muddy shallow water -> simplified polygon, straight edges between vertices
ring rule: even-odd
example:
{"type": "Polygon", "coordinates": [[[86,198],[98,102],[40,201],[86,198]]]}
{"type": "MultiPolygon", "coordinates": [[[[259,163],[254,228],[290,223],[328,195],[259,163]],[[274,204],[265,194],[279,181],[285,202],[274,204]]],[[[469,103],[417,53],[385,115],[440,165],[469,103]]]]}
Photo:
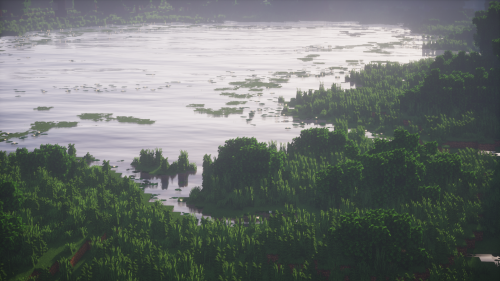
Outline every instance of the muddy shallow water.
{"type": "Polygon", "coordinates": [[[7,132],[25,132],[36,121],[78,121],[78,127],[51,129],[46,134],[20,140],[14,139],[18,144],[0,143],[0,150],[13,151],[20,146],[31,150],[47,143],[65,145],[74,142],[79,157],[89,152],[97,158],[118,166],[115,170],[126,175],[133,175],[129,162],[143,149],[162,148],[170,162],[177,159],[180,150],[188,150],[190,161],[198,164],[198,173],[189,176],[187,185],[179,188],[178,179],[170,177],[168,187],[158,179],[150,179],[160,184],[146,189],[147,193],[159,194],[157,199],[165,199],[164,204],[175,206],[173,211],[196,212],[171,197],[186,197],[193,186],[201,186],[202,159],[204,154],[216,155],[218,146],[223,145],[225,140],[238,137],[255,137],[260,141],[289,142],[300,134],[300,130],[319,125],[316,121],[302,126],[292,126],[292,117],[279,116],[281,105],[276,101],[279,95],[288,100],[295,95],[297,89],[318,89],[320,82],[329,87],[336,82],[344,88],[351,87],[349,83],[343,83],[345,73],[351,69],[358,69],[373,61],[395,61],[406,63],[430,55],[421,49],[421,37],[399,26],[375,25],[361,25],[351,22],[334,23],[323,22],[249,23],[228,22],[215,25],[159,24],[135,26],[114,26],[55,31],[49,33],[33,32],[26,37],[7,36],[0,39],[0,82],[0,130],[7,132]],[[248,88],[220,91],[215,88],[234,88],[228,83],[259,78],[267,84],[272,79],[290,79],[286,82],[275,82],[282,87],[252,91],[248,88]],[[94,121],[77,117],[83,113],[113,113],[112,117],[123,116],[155,120],[153,124],[126,123],[115,120],[94,121]],[[242,113],[221,117],[195,112],[191,104],[204,104],[204,108],[245,107],[242,113]],[[306,72],[307,77],[276,75],[276,72],[306,72]],[[254,95],[247,98],[238,98],[219,94],[223,92],[254,95]],[[247,121],[249,111],[260,109],[251,121],[247,121]],[[47,111],[32,110],[40,106],[54,107],[47,111]],[[239,105],[225,105],[231,101],[247,101],[239,105]],[[322,71],[327,75],[316,78],[322,71]]]}

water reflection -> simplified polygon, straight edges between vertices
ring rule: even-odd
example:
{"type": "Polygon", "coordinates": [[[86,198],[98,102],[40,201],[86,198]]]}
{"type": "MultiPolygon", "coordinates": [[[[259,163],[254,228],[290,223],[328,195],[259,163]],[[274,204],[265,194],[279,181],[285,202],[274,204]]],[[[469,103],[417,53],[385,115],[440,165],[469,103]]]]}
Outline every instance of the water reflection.
{"type": "Polygon", "coordinates": [[[147,184],[154,183],[150,180],[160,180],[161,188],[163,190],[167,190],[170,182],[174,183],[173,182],[176,177],[177,177],[177,183],[178,187],[187,187],[189,182],[189,179],[188,181],[190,175],[195,175],[198,173],[194,172],[191,172],[181,173],[174,175],[152,175],[146,172],[140,172],[140,178],[147,184]]]}

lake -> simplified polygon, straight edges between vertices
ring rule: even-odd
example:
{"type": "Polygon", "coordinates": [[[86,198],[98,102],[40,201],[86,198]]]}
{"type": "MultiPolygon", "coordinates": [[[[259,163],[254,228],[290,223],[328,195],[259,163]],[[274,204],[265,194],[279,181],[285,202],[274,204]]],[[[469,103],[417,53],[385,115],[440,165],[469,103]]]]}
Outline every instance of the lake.
{"type": "Polygon", "coordinates": [[[174,206],[174,211],[200,214],[170,197],[187,197],[194,186],[201,186],[202,160],[205,153],[216,157],[218,146],[223,145],[225,140],[238,137],[254,137],[261,142],[275,141],[285,143],[298,136],[302,129],[320,125],[313,121],[303,126],[292,126],[292,117],[281,116],[278,97],[283,96],[287,100],[295,96],[297,90],[318,89],[321,82],[328,88],[335,82],[346,89],[351,87],[350,83],[342,83],[348,70],[361,68],[370,62],[387,61],[406,63],[436,54],[422,51],[422,37],[400,26],[378,25],[361,25],[355,22],[322,22],[248,23],[226,22],[222,24],[194,25],[180,23],[98,27],[46,32],[32,32],[24,37],[7,36],[0,39],[0,65],[3,70],[0,74],[0,130],[11,133],[27,131],[35,121],[66,121],[79,122],[76,128],[53,128],[44,135],[17,140],[18,144],[0,143],[0,150],[13,152],[19,147],[26,147],[30,151],[46,143],[64,145],[76,143],[77,156],[83,156],[88,152],[101,160],[110,160],[110,164],[119,166],[113,169],[125,175],[133,175],[130,164],[142,149],[162,148],[170,163],[178,158],[180,150],[188,150],[190,161],[197,163],[198,169],[196,175],[189,175],[187,185],[180,188],[176,177],[165,180],[150,179],[159,183],[144,192],[158,194],[158,199],[167,199],[162,203],[174,206]],[[111,113],[110,117],[125,116],[154,120],[154,124],[138,124],[111,119],[96,121],[77,117],[83,113],[111,113]],[[204,108],[217,110],[223,107],[245,107],[241,113],[220,116],[195,112],[196,107],[186,107],[191,104],[204,104],[204,108]],[[244,79],[257,79],[266,83],[274,81],[277,88],[237,88],[229,82],[252,81],[244,79]],[[49,111],[33,110],[39,106],[52,107],[49,111]],[[255,118],[247,121],[251,109],[256,111],[255,118]],[[231,101],[247,102],[236,105],[225,105],[231,101]],[[234,88],[229,90],[214,90],[218,88],[234,88]]]}

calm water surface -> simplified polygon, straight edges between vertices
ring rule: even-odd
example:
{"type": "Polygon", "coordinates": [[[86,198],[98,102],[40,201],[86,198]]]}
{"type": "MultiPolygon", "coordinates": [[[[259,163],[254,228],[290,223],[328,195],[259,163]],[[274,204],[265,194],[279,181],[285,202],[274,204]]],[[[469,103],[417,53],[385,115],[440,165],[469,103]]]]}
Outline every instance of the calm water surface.
{"type": "MultiPolygon", "coordinates": [[[[51,129],[48,134],[16,141],[17,145],[0,142],[0,150],[14,151],[19,147],[25,147],[31,151],[46,143],[65,145],[74,142],[79,157],[89,152],[97,158],[118,166],[115,170],[126,175],[132,175],[131,160],[143,149],[162,148],[170,162],[177,159],[180,150],[188,150],[190,161],[199,165],[197,174],[188,176],[186,186],[179,187],[178,178],[150,179],[159,186],[145,189],[149,193],[159,194],[157,199],[166,199],[165,205],[174,205],[174,211],[195,213],[199,219],[201,214],[170,197],[187,197],[194,186],[201,186],[202,160],[204,154],[217,155],[217,148],[229,139],[239,137],[254,137],[261,141],[289,142],[300,134],[300,130],[319,125],[311,122],[302,128],[291,124],[292,119],[279,115],[281,106],[277,101],[278,96],[284,96],[287,101],[296,94],[296,89],[318,89],[320,82],[329,88],[334,82],[345,88],[351,88],[350,83],[344,83],[343,69],[334,69],[332,73],[323,77],[314,77],[322,72],[331,73],[330,67],[358,69],[373,61],[395,61],[406,63],[430,55],[422,51],[420,37],[399,26],[377,25],[362,25],[351,22],[333,23],[323,22],[245,23],[228,22],[215,25],[162,24],[158,25],[114,26],[55,31],[48,33],[34,32],[26,37],[1,37],[0,42],[0,117],[0,130],[7,132],[25,132],[36,121],[78,121],[78,127],[51,129]],[[260,78],[264,82],[281,77],[272,74],[283,72],[307,71],[311,76],[302,78],[293,75],[279,88],[263,89],[262,95],[240,100],[222,95],[215,88],[232,87],[229,82],[260,78]],[[235,100],[247,102],[243,113],[220,117],[196,113],[188,104],[204,104],[206,108],[236,107],[225,104],[235,100]],[[130,116],[156,121],[150,125],[104,121],[81,120],[77,115],[84,113],[111,113],[115,116],[130,116]],[[252,121],[246,121],[249,111],[259,109],[252,121]],[[51,111],[34,111],[37,106],[52,106],[51,111]],[[319,54],[313,61],[298,60],[311,54],[319,54]],[[273,112],[272,117],[261,117],[262,113],[273,112]],[[393,46],[379,44],[400,42],[393,46]],[[51,39],[46,44],[42,39],[51,39]]],[[[228,91],[240,94],[256,94],[247,88],[228,91]]]]}

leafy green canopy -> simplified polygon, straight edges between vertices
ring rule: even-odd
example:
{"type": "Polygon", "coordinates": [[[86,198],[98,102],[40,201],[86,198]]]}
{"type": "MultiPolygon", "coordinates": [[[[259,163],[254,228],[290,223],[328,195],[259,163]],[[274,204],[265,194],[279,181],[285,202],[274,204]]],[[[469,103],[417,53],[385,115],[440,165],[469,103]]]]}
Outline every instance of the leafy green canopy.
{"type": "Polygon", "coordinates": [[[255,138],[242,137],[242,138],[231,139],[226,141],[224,146],[219,146],[218,152],[218,157],[213,162],[211,169],[216,177],[226,177],[228,181],[224,188],[230,188],[231,185],[236,186],[247,186],[252,182],[261,177],[267,177],[273,175],[279,170],[283,168],[284,157],[286,157],[284,151],[277,151],[277,147],[269,146],[263,142],[259,143],[255,138]]]}
{"type": "Polygon", "coordinates": [[[15,213],[20,209],[25,198],[22,192],[18,187],[18,183],[16,181],[8,180],[2,177],[0,180],[0,199],[1,197],[0,206],[0,252],[4,255],[8,255],[17,250],[20,245],[21,240],[20,237],[24,230],[22,219],[22,217],[15,213]]]}
{"type": "Polygon", "coordinates": [[[168,157],[163,157],[161,147],[160,149],[156,148],[157,149],[142,149],[140,152],[140,157],[136,157],[131,164],[133,166],[138,170],[144,171],[148,172],[152,174],[170,174],[183,173],[187,172],[196,171],[197,168],[195,163],[189,163],[188,152],[181,150],[177,161],[175,161],[170,165],[168,161],[168,157]]]}
{"type": "Polygon", "coordinates": [[[473,19],[473,23],[477,26],[477,32],[474,37],[476,44],[480,49],[483,56],[490,58],[495,58],[495,56],[499,56],[498,41],[500,34],[500,2],[496,1],[492,1],[489,3],[489,7],[487,11],[477,11],[473,19]]]}
{"type": "Polygon", "coordinates": [[[339,152],[346,150],[347,157],[353,158],[359,154],[359,150],[354,140],[349,140],[346,132],[347,128],[344,129],[336,128],[333,132],[326,128],[311,128],[306,130],[302,130],[300,136],[296,138],[294,138],[289,148],[289,150],[300,152],[308,151],[317,155],[324,154],[322,155],[339,152]]]}
{"type": "Polygon", "coordinates": [[[399,214],[394,210],[375,209],[367,211],[363,216],[357,213],[347,213],[340,216],[340,222],[337,226],[330,228],[331,241],[339,244],[342,252],[347,256],[355,258],[356,262],[364,262],[375,267],[375,262],[380,255],[384,255],[386,262],[394,263],[404,268],[408,268],[412,263],[423,264],[426,259],[428,254],[425,249],[420,247],[422,240],[422,228],[419,226],[411,226],[411,217],[407,214],[399,214]]]}

